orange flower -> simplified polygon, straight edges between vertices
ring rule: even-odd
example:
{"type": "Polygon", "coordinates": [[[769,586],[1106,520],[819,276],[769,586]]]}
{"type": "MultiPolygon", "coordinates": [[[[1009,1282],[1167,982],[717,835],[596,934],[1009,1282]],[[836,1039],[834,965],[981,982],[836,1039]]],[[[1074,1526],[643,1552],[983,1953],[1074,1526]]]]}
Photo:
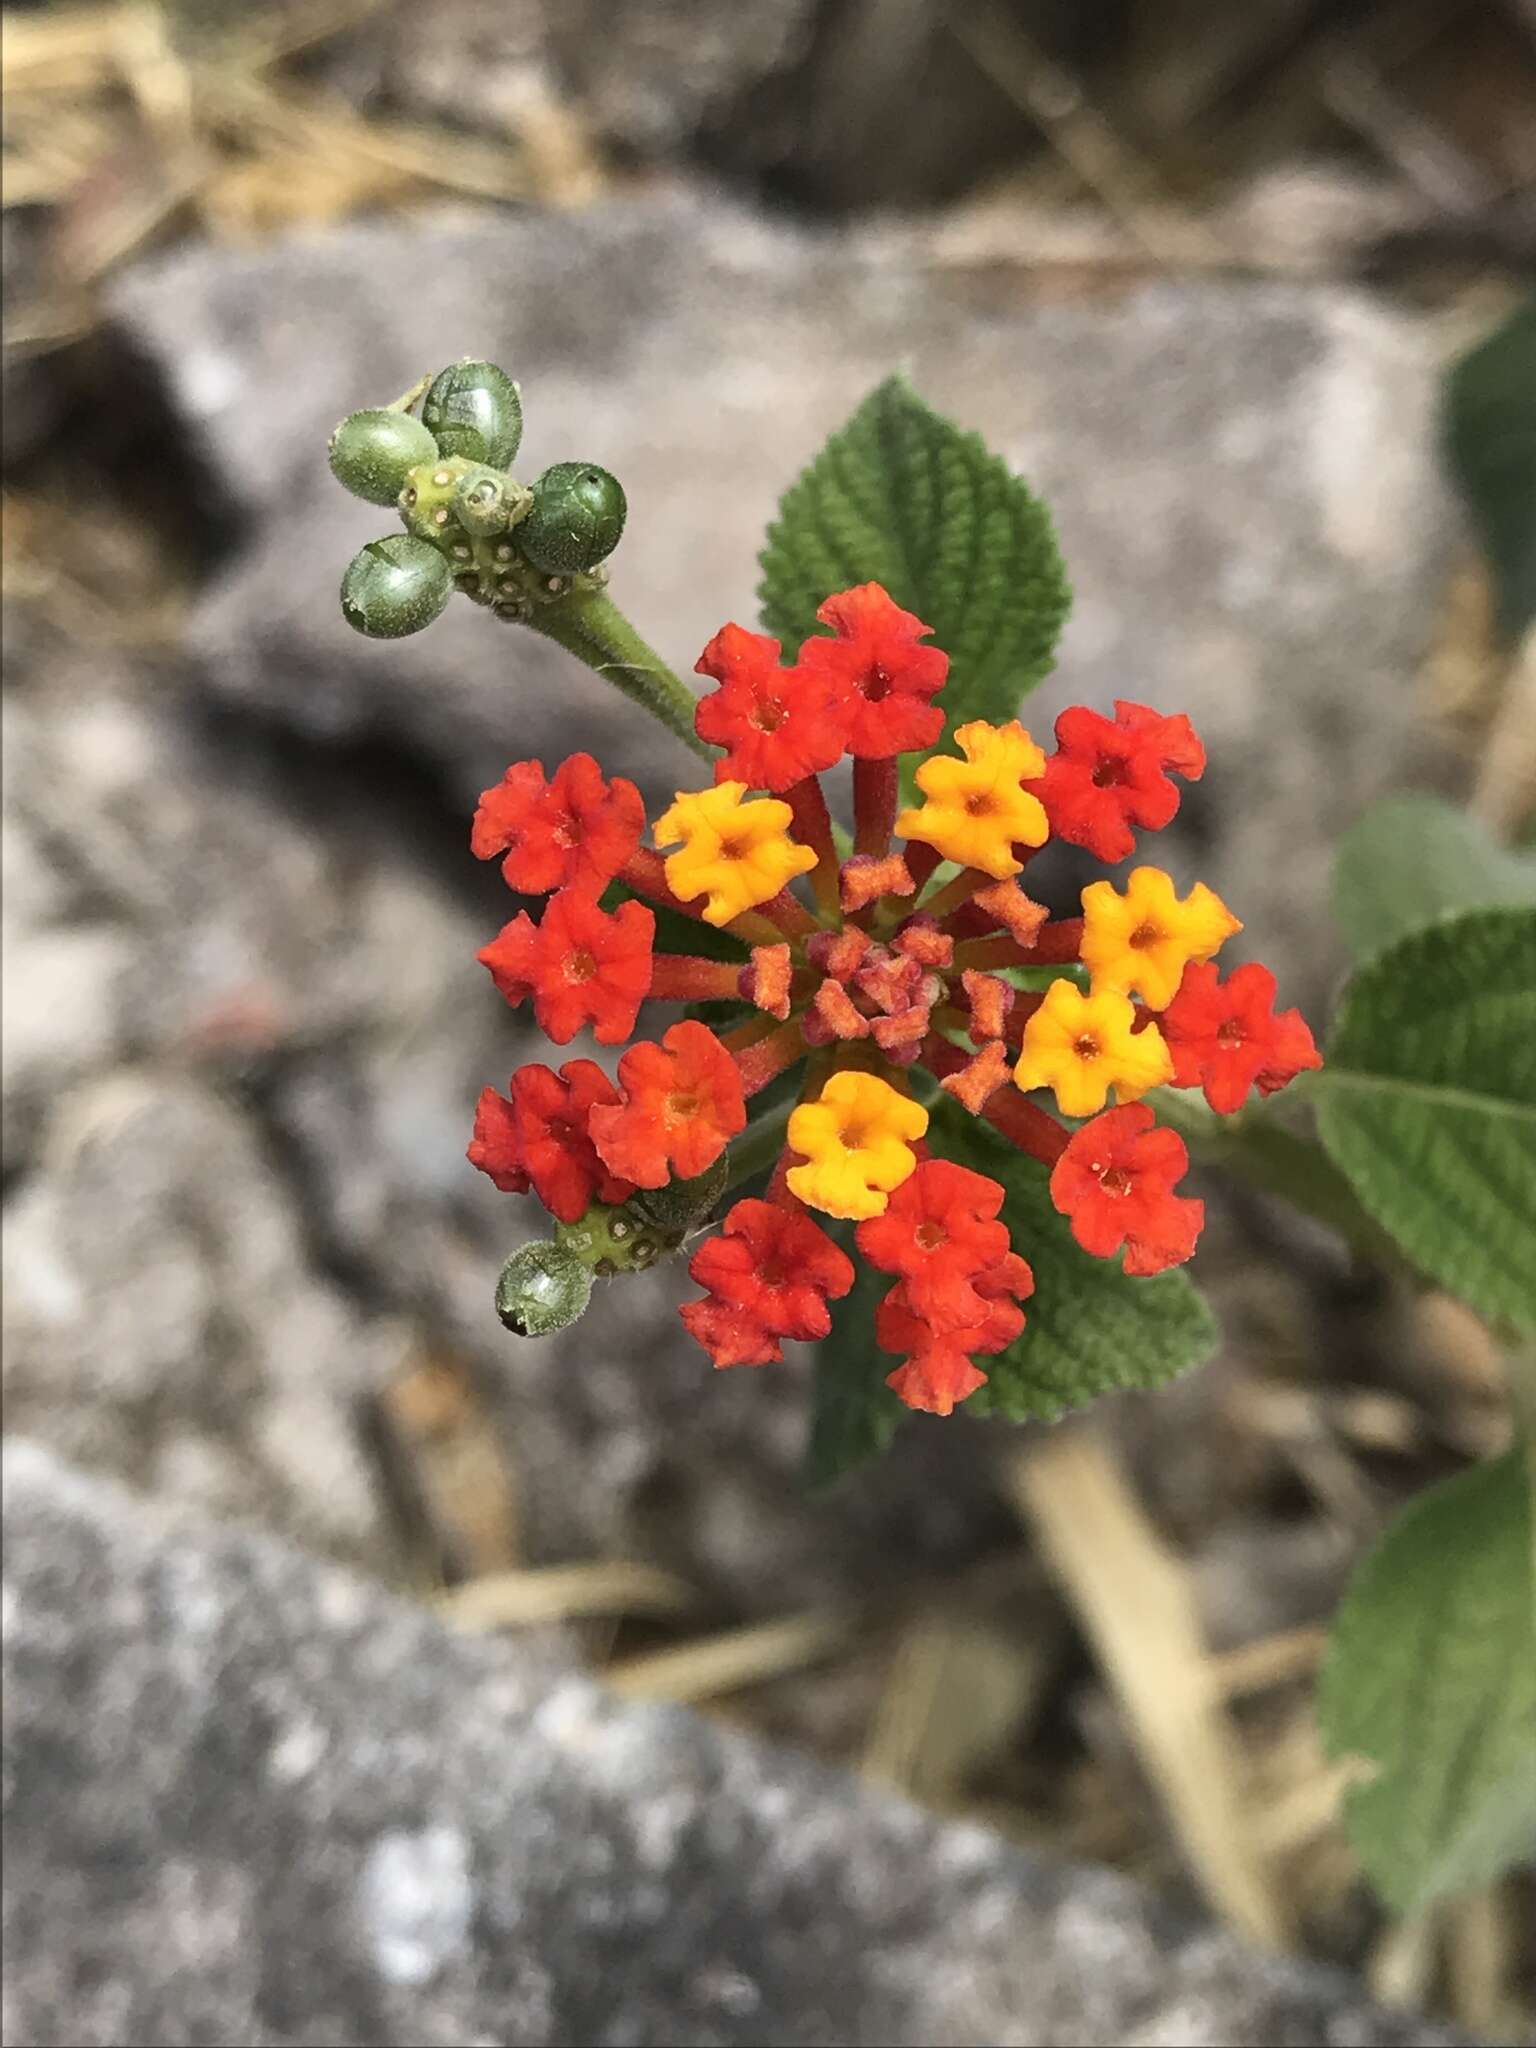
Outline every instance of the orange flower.
{"type": "Polygon", "coordinates": [[[643,1041],[631,1046],[618,1063],[622,1102],[593,1110],[589,1126],[598,1155],[610,1170],[643,1188],[660,1188],[671,1178],[690,1179],[708,1170],[747,1121],[740,1073],[728,1052],[703,1024],[687,1019],[668,1028],[660,1044],[643,1041]]]}

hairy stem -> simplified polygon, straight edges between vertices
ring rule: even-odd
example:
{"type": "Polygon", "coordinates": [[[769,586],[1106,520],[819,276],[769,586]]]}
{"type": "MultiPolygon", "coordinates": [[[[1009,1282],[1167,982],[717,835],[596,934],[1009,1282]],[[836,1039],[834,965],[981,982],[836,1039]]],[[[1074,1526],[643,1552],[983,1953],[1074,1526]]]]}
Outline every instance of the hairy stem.
{"type": "Polygon", "coordinates": [[[647,643],[603,590],[573,587],[566,595],[535,607],[527,623],[577,657],[665,725],[696,754],[713,761],[715,751],[698,738],[694,729],[695,695],[647,643]]]}

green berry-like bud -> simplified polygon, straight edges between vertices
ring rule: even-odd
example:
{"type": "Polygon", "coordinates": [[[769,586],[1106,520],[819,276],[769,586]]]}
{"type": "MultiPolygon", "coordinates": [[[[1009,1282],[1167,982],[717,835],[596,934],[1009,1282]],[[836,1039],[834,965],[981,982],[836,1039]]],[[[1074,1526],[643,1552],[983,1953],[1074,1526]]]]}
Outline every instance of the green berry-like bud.
{"type": "Polygon", "coordinates": [[[479,538],[491,538],[503,534],[525,516],[531,502],[530,492],[505,473],[484,465],[469,468],[458,482],[454,491],[453,508],[458,524],[467,532],[479,538]]]}
{"type": "Polygon", "coordinates": [[[503,1324],[519,1336],[541,1337],[577,1321],[588,1305],[593,1285],[591,1272],[565,1245],[536,1240],[522,1245],[505,1263],[496,1287],[496,1310],[503,1324]]]}
{"type": "Polygon", "coordinates": [[[627,514],[627,501],[619,481],[607,471],[591,463],[567,462],[549,467],[533,486],[534,505],[518,531],[518,541],[527,560],[537,569],[551,574],[568,575],[590,570],[612,553],[621,538],[627,514]]]}
{"type": "Polygon", "coordinates": [[[374,504],[393,505],[411,467],[434,460],[437,450],[432,436],[422,422],[406,412],[381,408],[353,412],[336,427],[329,442],[329,461],[333,474],[348,491],[374,504]]]}
{"type": "Polygon", "coordinates": [[[423,401],[422,418],[443,455],[460,456],[501,469],[509,467],[517,454],[522,434],[522,408],[517,386],[497,366],[482,360],[464,360],[443,370],[434,380],[423,401]]]}
{"type": "Polygon", "coordinates": [[[357,631],[369,637],[391,639],[415,633],[433,622],[442,612],[453,590],[453,572],[441,553],[428,542],[402,533],[371,542],[354,556],[342,580],[341,597],[342,614],[357,631]]]}

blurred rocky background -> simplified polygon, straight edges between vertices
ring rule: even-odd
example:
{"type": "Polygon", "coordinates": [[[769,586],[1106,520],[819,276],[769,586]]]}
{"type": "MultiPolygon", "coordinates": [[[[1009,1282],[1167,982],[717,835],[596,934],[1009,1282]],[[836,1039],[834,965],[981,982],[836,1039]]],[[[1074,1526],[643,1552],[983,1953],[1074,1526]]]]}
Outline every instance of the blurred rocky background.
{"type": "Polygon", "coordinates": [[[1530,658],[1500,644],[1486,575],[1439,458],[1443,370],[1528,290],[1536,258],[1536,21],[1527,0],[751,0],[170,0],[5,10],[4,1341],[8,1463],[9,2038],[18,2042],[1431,2041],[1435,2024],[1374,2015],[1368,1995],[1502,2041],[1530,2033],[1532,1891],[1517,1880],[1407,1925],[1387,1923],[1353,1865],[1309,1704],[1329,1614],[1352,1564],[1402,1498],[1507,1439],[1498,1357],[1484,1330],[1443,1297],[1411,1298],[1312,1228],[1215,1184],[1199,1272],[1224,1320],[1222,1353],[1188,1383],[1045,1433],[916,1418],[886,1465],[820,1497],[800,1489],[805,1366],[710,1376],[677,1331],[678,1272],[613,1287],[564,1340],[517,1347],[490,1313],[493,1275],[526,1220],[463,1162],[474,1095],[534,1051],[472,958],[508,907],[465,843],[474,796],[515,756],[590,748],[658,794],[685,766],[667,740],[557,652],[466,607],[394,647],[352,637],[334,595],[349,554],[388,523],[330,483],[323,442],[335,419],[472,350],[523,380],[529,468],[590,454],[630,491],[615,592],[681,669],[724,617],[752,618],[755,543],[779,493],[829,429],[894,365],[1009,456],[1052,503],[1078,594],[1060,665],[1027,715],[1126,693],[1195,715],[1214,765],[1181,814],[1173,859],[1206,864],[1318,1025],[1344,962],[1326,907],[1330,846],[1375,795],[1413,785],[1468,799],[1502,832],[1529,826],[1530,658]]]}

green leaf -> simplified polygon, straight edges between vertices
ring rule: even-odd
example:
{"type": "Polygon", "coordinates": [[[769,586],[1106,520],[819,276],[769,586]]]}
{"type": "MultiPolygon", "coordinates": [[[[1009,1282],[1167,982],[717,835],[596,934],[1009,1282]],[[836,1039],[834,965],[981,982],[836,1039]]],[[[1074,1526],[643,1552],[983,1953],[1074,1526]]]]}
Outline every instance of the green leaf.
{"type": "Polygon", "coordinates": [[[1002,1214],[1014,1245],[1034,1269],[1035,1291],[1026,1302],[1026,1328],[1014,1344],[998,1356],[980,1361],[989,1379],[965,1404],[970,1413],[1000,1415],[1012,1420],[1051,1419],[1110,1392],[1157,1387],[1204,1361],[1215,1347],[1218,1331],[1212,1314],[1183,1271],[1173,1271],[1148,1279],[1127,1278],[1118,1262],[1092,1258],[1075,1244],[1067,1222],[1050,1203],[1048,1172],[946,1096],[935,1103],[929,1135],[937,1150],[999,1180],[1006,1190],[1002,1214]]]}
{"type": "Polygon", "coordinates": [[[1319,1690],[1320,1721],[1330,1754],[1366,1758],[1375,1768],[1370,1782],[1353,1786],[1346,1798],[1346,1821],[1362,1861],[1384,1898],[1400,1913],[1418,1912],[1434,1899],[1482,1885],[1536,1852],[1536,1577],[1533,1573],[1531,1490],[1519,1452],[1513,1451],[1494,1463],[1465,1472],[1426,1491],[1395,1521],[1359,1570],[1341,1607],[1319,1690]]]}
{"type": "Polygon", "coordinates": [[[1496,579],[1502,627],[1517,639],[1536,616],[1536,298],[1519,308],[1496,332],[1456,364],[1446,385],[1445,438],[1451,468],[1474,514],[1496,579]]]}
{"type": "Polygon", "coordinates": [[[1009,720],[1025,694],[1049,671],[1071,596],[1048,513],[1020,479],[973,434],[933,411],[902,378],[892,377],[878,387],[786,492],[763,549],[760,594],[765,625],[792,650],[817,631],[816,608],[831,593],[874,579],[933,628],[935,642],[951,656],[950,676],[942,697],[949,731],[967,719],[1009,720]]]}
{"type": "Polygon", "coordinates": [[[1306,1078],[1318,1104],[1320,1136],[1364,1207],[1423,1271],[1492,1319],[1536,1330],[1536,962],[1536,911],[1514,907],[1465,912],[1402,938],[1360,969],[1345,992],[1322,1072],[1306,1078]]]}
{"type": "Polygon", "coordinates": [[[890,1284],[889,1277],[868,1267],[854,1250],[851,1225],[832,1230],[855,1263],[857,1279],[850,1293],[832,1306],[832,1331],[816,1348],[812,1388],[811,1432],[807,1456],[807,1479],[812,1486],[824,1487],[886,1450],[908,1411],[884,1382],[897,1361],[878,1349],[873,1338],[875,1306],[890,1284]]]}
{"type": "Polygon", "coordinates": [[[1371,807],[1343,840],[1335,861],[1332,886],[1333,914],[1357,959],[1451,911],[1509,903],[1536,904],[1536,859],[1504,850],[1467,813],[1435,796],[1398,794],[1371,807]]]}

